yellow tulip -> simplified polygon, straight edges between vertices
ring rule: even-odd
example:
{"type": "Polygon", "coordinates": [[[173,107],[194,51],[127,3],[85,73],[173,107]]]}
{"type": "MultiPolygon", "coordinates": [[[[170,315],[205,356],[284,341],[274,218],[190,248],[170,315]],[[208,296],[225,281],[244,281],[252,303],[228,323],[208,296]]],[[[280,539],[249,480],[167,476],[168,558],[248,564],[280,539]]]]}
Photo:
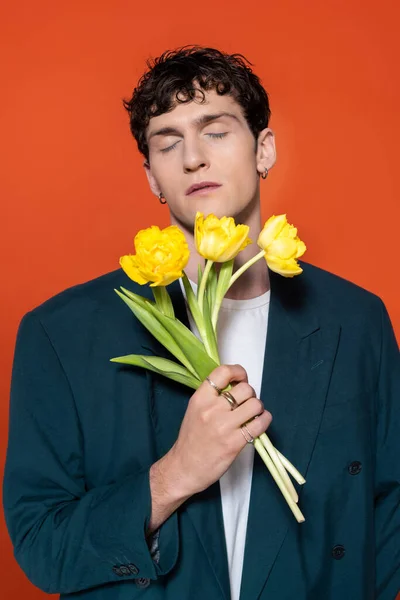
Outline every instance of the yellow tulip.
{"type": "Polygon", "coordinates": [[[189,249],[184,234],[177,226],[170,226],[162,230],[155,226],[139,231],[134,240],[136,255],[123,255],[120,259],[120,265],[126,274],[134,281],[142,285],[150,282],[151,287],[166,286],[182,276],[182,272],[187,264],[189,257],[189,249]]]}
{"type": "Polygon", "coordinates": [[[271,216],[265,224],[258,238],[258,246],[264,250],[266,262],[271,270],[285,277],[292,277],[301,273],[302,270],[296,259],[302,256],[306,250],[306,246],[300,239],[297,234],[297,229],[292,225],[287,222],[286,215],[271,216]]]}
{"type": "Polygon", "coordinates": [[[223,217],[220,219],[211,213],[204,220],[203,213],[197,212],[195,222],[195,242],[198,253],[206,259],[216,262],[225,262],[232,259],[252,241],[248,237],[249,227],[246,225],[236,225],[232,217],[223,217]]]}

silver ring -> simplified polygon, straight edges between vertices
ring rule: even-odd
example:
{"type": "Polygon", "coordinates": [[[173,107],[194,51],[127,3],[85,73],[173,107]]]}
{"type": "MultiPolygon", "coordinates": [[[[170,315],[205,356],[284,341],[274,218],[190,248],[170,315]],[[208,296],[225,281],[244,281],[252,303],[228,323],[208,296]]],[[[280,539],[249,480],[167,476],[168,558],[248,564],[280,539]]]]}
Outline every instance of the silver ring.
{"type": "Polygon", "coordinates": [[[222,394],[222,390],[208,377],[206,377],[206,379],[211,386],[217,391],[218,395],[220,395],[222,394]]]}
{"type": "Polygon", "coordinates": [[[233,410],[238,407],[238,405],[235,399],[229,391],[222,391],[221,395],[225,397],[229,404],[230,404],[231,410],[233,410]]]}
{"type": "Polygon", "coordinates": [[[240,429],[247,443],[252,443],[254,442],[254,438],[249,431],[246,425],[244,424],[243,424],[240,429]]]}

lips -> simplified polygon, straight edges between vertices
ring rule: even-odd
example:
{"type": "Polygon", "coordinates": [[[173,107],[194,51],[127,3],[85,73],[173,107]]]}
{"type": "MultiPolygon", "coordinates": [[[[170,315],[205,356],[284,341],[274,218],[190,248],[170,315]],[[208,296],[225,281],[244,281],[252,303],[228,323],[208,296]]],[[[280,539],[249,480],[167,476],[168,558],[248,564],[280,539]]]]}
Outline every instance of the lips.
{"type": "Polygon", "coordinates": [[[186,195],[191,195],[202,191],[206,192],[207,190],[212,191],[210,190],[215,189],[221,186],[222,185],[215,182],[203,181],[205,182],[201,182],[191,185],[186,191],[186,195]]]}

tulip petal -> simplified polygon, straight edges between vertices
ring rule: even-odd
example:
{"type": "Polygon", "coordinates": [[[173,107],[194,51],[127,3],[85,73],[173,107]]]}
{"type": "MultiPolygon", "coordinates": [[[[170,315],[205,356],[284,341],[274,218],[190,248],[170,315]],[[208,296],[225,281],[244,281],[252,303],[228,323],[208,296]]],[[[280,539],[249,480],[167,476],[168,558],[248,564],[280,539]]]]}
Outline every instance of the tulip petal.
{"type": "Polygon", "coordinates": [[[257,244],[262,249],[266,250],[270,244],[274,241],[287,223],[286,214],[276,216],[274,215],[267,220],[258,238],[257,244]]]}
{"type": "Polygon", "coordinates": [[[270,270],[285,277],[292,277],[301,274],[303,270],[294,258],[288,261],[283,261],[275,260],[266,257],[266,261],[268,266],[270,270]]]}
{"type": "Polygon", "coordinates": [[[302,256],[305,253],[306,249],[307,249],[305,243],[300,240],[298,240],[297,247],[296,258],[298,258],[302,256]]]}
{"type": "Polygon", "coordinates": [[[139,231],[134,240],[136,255],[129,255],[121,258],[120,263],[122,268],[129,277],[141,285],[149,282],[154,286],[166,286],[182,276],[182,272],[187,264],[189,257],[189,249],[183,232],[177,226],[173,225],[161,230],[155,226],[139,231]]]}
{"type": "Polygon", "coordinates": [[[219,219],[213,214],[208,215],[204,220],[203,213],[197,213],[195,223],[195,240],[196,248],[199,254],[206,259],[215,262],[225,262],[233,258],[251,242],[248,238],[249,227],[246,225],[236,225],[232,217],[223,217],[219,219]]]}
{"type": "Polygon", "coordinates": [[[148,280],[142,276],[136,262],[136,257],[132,255],[126,255],[121,257],[119,262],[121,267],[129,278],[141,285],[146,284],[148,280]]]}
{"type": "Polygon", "coordinates": [[[287,238],[279,238],[273,241],[269,246],[266,252],[266,256],[276,257],[283,260],[287,260],[291,258],[296,256],[297,248],[296,241],[290,238],[286,237],[287,238]]]}

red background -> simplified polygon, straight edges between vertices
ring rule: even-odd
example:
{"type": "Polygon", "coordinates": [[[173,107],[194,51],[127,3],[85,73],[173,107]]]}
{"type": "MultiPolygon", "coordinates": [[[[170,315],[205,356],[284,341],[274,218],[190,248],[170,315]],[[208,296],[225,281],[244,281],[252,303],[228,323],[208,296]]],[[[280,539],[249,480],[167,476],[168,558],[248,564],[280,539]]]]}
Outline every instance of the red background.
{"type": "MultiPolygon", "coordinates": [[[[149,56],[156,56],[164,50],[191,43],[214,46],[229,52],[242,52],[252,61],[270,95],[273,114],[271,124],[277,136],[278,162],[262,188],[263,216],[285,211],[308,245],[307,260],[343,276],[380,295],[388,306],[398,337],[400,333],[400,309],[397,290],[398,229],[400,104],[398,27],[400,11],[395,1],[349,0],[281,0],[277,2],[219,4],[212,0],[139,3],[120,0],[22,1],[3,3],[0,9],[1,84],[0,117],[2,145],[0,166],[2,231],[0,249],[2,260],[0,394],[0,463],[4,462],[7,438],[9,384],[16,329],[23,314],[43,300],[69,286],[117,268],[119,255],[132,251],[132,238],[138,229],[153,224],[168,225],[168,213],[150,193],[121,102],[131,92],[149,56]]],[[[30,584],[14,561],[4,522],[0,520],[2,598],[47,598],[30,584]]]]}

